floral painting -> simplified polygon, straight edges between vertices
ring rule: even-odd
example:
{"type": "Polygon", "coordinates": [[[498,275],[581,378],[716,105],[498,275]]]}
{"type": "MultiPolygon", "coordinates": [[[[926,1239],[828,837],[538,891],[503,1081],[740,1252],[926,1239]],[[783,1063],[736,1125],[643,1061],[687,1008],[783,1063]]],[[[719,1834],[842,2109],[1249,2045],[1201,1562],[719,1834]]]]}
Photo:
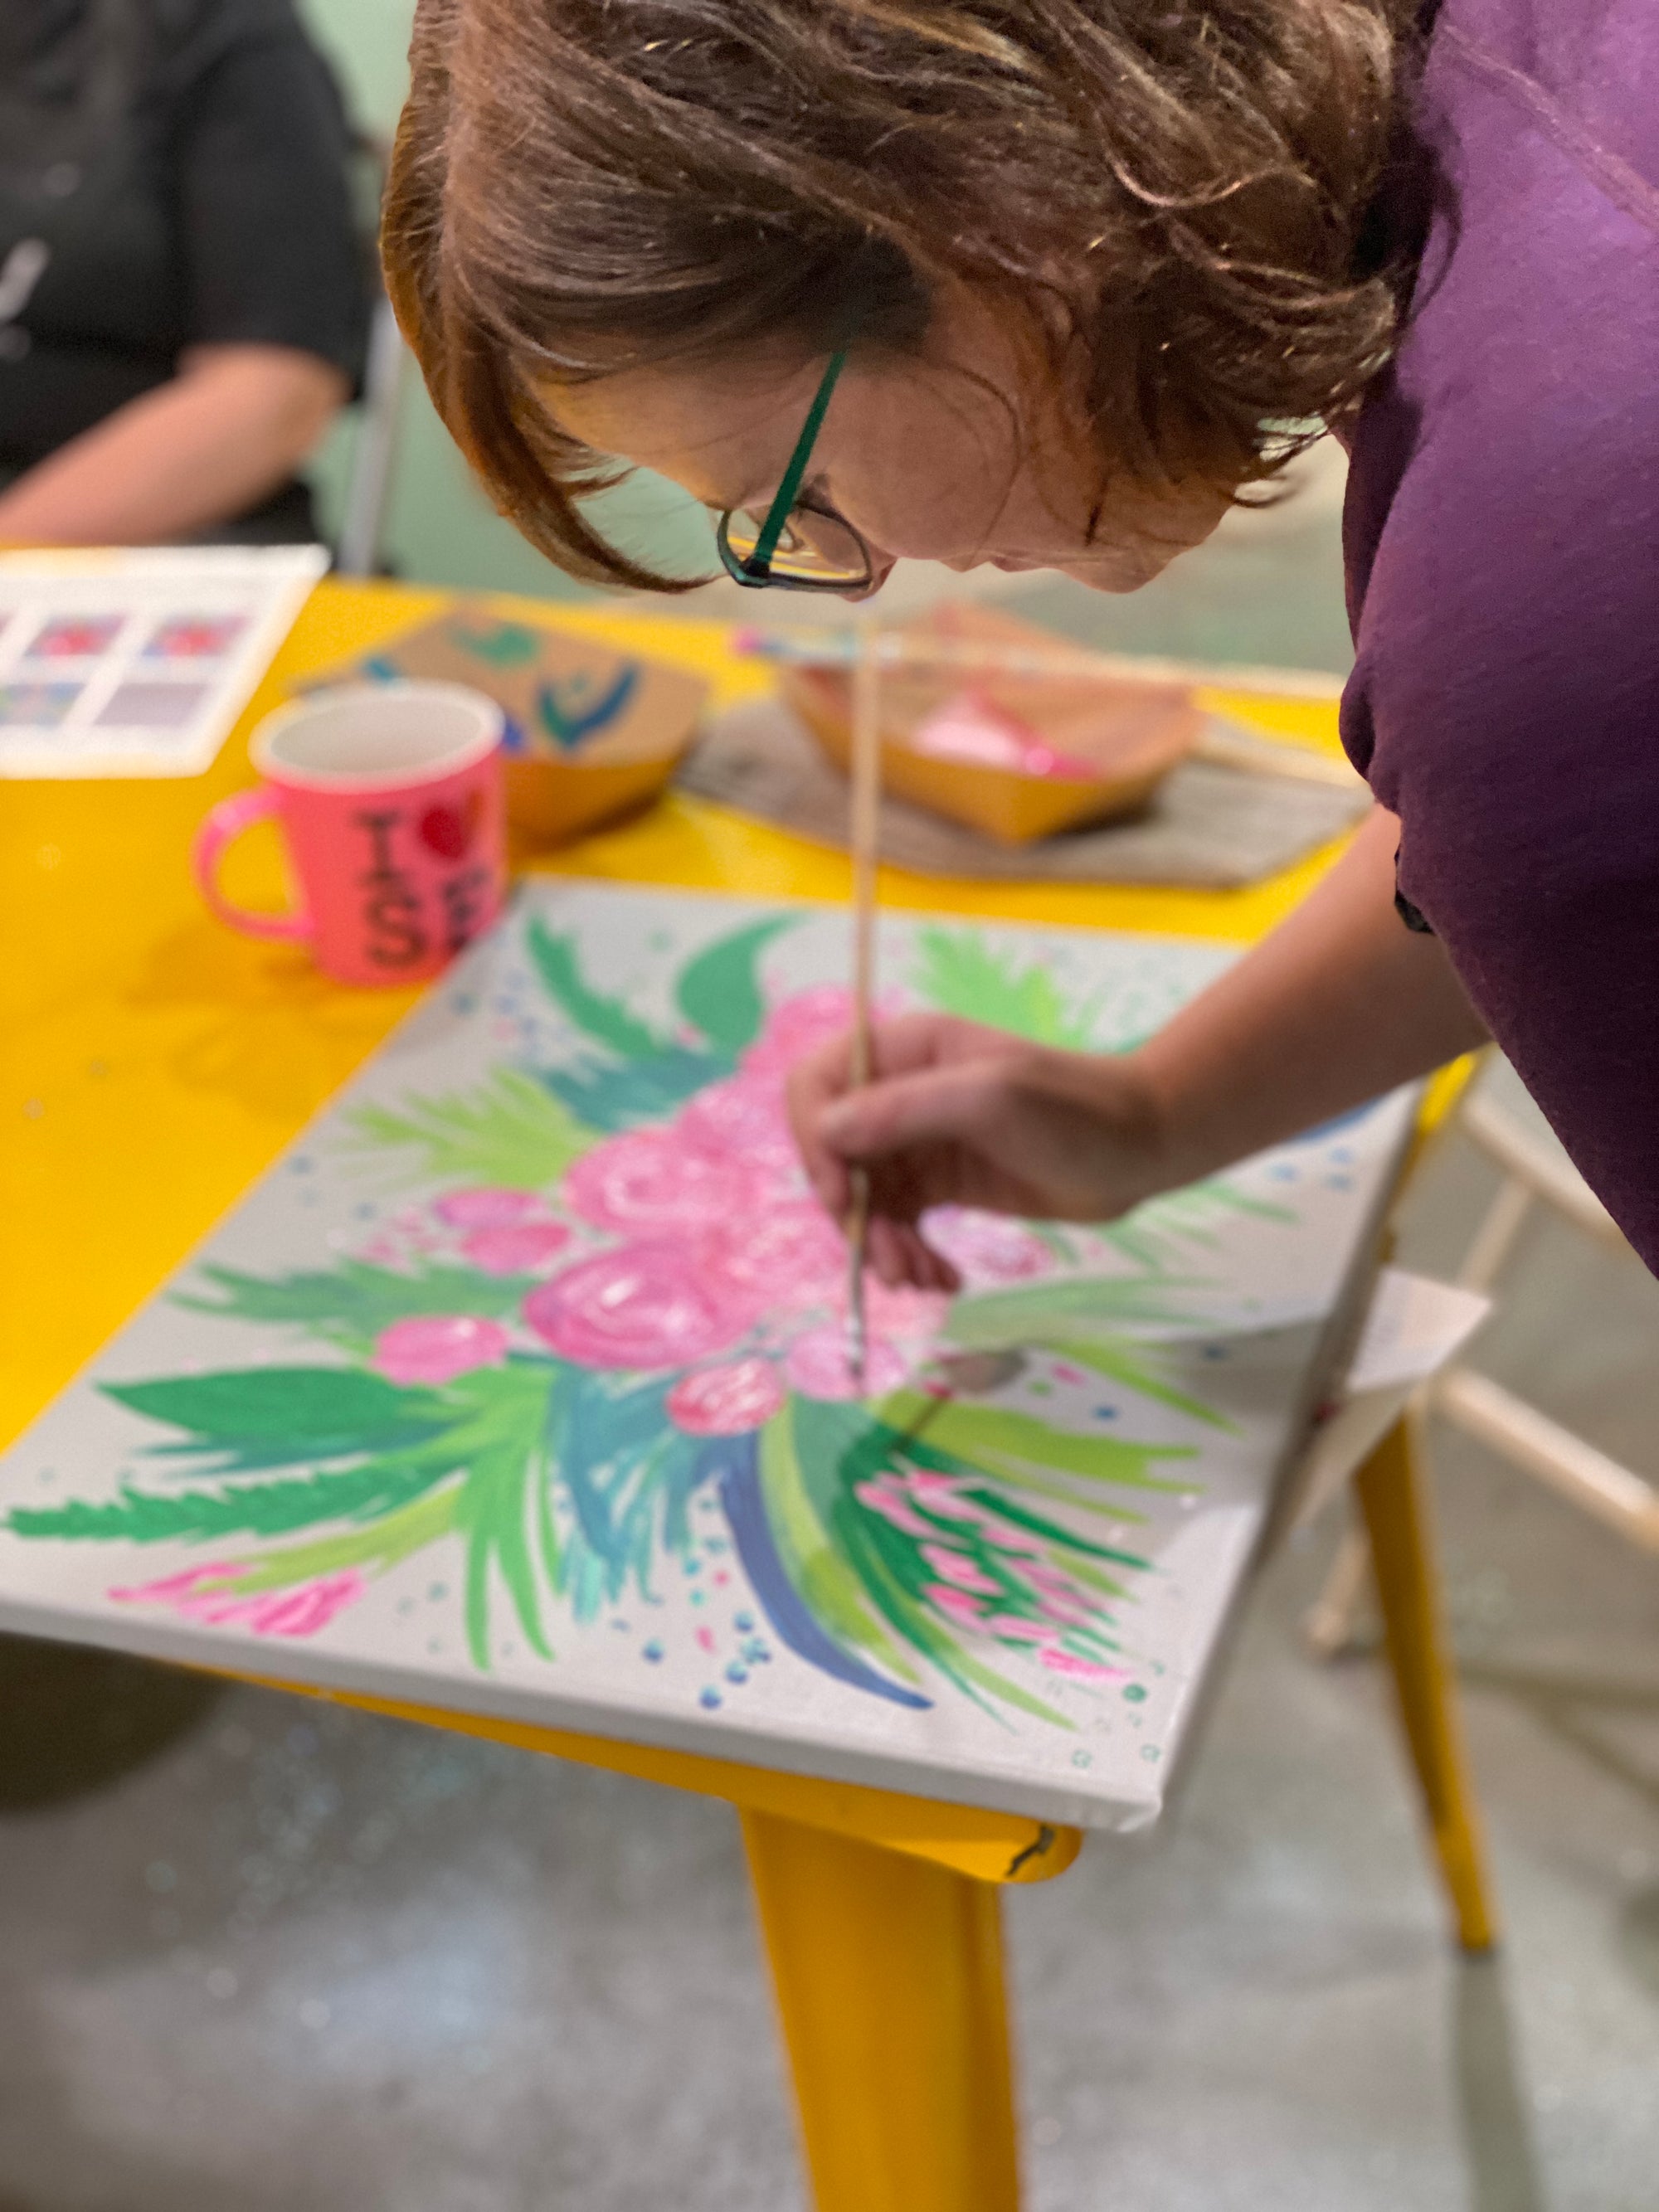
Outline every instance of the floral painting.
{"type": "MultiPolygon", "coordinates": [[[[1214,1489],[1228,1510],[1265,1490],[1272,1438],[1238,1362],[1241,1295],[1280,1364],[1306,1358],[1382,1154],[1361,1129],[1340,1130],[1099,1231],[941,1210],[927,1226],[964,1277],[957,1299],[868,1285],[870,1348],[861,1378],[848,1371],[846,1246],[805,1184],[787,1124],[783,1085],[793,1060],[848,1023],[841,916],[550,886],[469,961],[75,1394],[100,1410],[52,1413],[5,1464],[5,1555],[119,1562],[99,1585],[105,1615],[316,1649],[407,1645],[453,1672],[584,1688],[720,1720],[801,1703],[853,1729],[950,1710],[1001,1735],[1087,1744],[1110,1717],[1142,1729],[1179,1654],[1156,1626],[1190,1595],[1172,1562],[1214,1489]],[[143,1347],[167,1342],[191,1356],[145,1365],[143,1347]]],[[[1148,948],[927,922],[890,925],[882,957],[890,1003],[958,1010],[1062,1044],[1127,1045],[1220,964],[1214,947],[1148,948]]],[[[1182,1571],[1222,1589],[1219,1556],[1182,1571]]]]}

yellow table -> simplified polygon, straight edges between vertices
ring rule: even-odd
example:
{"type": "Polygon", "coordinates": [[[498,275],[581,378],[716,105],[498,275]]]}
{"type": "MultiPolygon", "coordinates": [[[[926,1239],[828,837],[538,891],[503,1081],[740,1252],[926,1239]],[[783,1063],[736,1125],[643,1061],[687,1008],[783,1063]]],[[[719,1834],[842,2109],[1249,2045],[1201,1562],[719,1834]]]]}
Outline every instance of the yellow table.
{"type": "MultiPolygon", "coordinates": [[[[209,805],[248,780],[246,734],[298,676],[373,645],[442,605],[442,596],[388,585],[329,582],[319,588],[212,772],[190,781],[0,786],[0,1210],[7,1257],[0,1274],[0,1444],[22,1427],[152,1291],[408,1009],[413,991],[351,992],[320,978],[300,951],[233,935],[207,915],[190,879],[189,843],[209,805]]],[[[998,1886],[1052,1878],[1075,1858],[1080,1837],[1030,1820],[445,1711],[374,1707],[725,1798],[740,1808],[798,2092],[805,2149],[820,2212],[1010,2212],[1018,2201],[1017,2140],[1002,1989],[998,1886]]],[[[1480,1948],[1492,1929],[1440,1647],[1419,1488],[1404,1428],[1383,1444],[1360,1478],[1407,1729],[1462,1941],[1480,1948]]],[[[845,858],[678,796],[644,817],[538,865],[570,872],[793,897],[845,898],[845,858]]],[[[1230,892],[948,883],[883,872],[888,905],[1249,941],[1288,912],[1331,860],[1328,851],[1256,888],[1230,892]]],[[[730,653],[721,629],[635,613],[561,613],[574,627],[676,659],[711,677],[722,702],[766,680],[730,653]]],[[[1334,747],[1330,705],[1217,696],[1214,703],[1291,739],[1334,747]]],[[[234,857],[229,888],[253,904],[282,902],[279,856],[255,834],[234,857]]]]}

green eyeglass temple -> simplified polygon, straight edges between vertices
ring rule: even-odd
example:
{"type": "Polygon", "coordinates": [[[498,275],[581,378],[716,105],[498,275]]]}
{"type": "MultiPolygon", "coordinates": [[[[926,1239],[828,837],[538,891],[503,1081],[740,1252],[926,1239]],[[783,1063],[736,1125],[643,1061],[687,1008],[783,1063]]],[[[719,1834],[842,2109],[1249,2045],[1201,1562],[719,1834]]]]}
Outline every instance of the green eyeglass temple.
{"type": "Polygon", "coordinates": [[[717,544],[724,567],[735,581],[746,586],[803,589],[846,589],[843,579],[808,580],[773,575],[772,562],[798,499],[835,387],[849,355],[845,344],[832,355],[754,546],[747,555],[739,555],[729,545],[728,532],[732,516],[730,510],[721,516],[717,532],[717,544]]]}

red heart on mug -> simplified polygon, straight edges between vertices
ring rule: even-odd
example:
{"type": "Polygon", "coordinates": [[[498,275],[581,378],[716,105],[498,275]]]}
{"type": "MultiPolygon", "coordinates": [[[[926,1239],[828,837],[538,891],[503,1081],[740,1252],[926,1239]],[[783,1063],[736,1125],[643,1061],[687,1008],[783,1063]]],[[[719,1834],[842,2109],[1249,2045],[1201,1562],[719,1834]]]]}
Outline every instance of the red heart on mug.
{"type": "Polygon", "coordinates": [[[453,861],[463,858],[472,841],[482,809],[482,795],[475,790],[468,794],[465,805],[433,805],[420,817],[416,831],[422,842],[440,859],[453,861]]]}

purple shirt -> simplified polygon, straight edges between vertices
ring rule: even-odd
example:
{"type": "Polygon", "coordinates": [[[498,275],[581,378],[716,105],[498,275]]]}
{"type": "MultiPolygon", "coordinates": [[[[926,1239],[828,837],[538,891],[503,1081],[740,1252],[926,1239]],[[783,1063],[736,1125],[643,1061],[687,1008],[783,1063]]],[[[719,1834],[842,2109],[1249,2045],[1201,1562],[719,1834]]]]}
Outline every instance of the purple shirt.
{"type": "Polygon", "coordinates": [[[1358,660],[1342,705],[1344,741],[1380,800],[1402,817],[1399,887],[1442,939],[1465,988],[1583,1172],[1651,1269],[1659,1273],[1659,17],[1650,0],[1443,0],[1416,104],[1415,137],[1438,171],[1436,205],[1406,337],[1355,426],[1344,539],[1358,660]]]}

